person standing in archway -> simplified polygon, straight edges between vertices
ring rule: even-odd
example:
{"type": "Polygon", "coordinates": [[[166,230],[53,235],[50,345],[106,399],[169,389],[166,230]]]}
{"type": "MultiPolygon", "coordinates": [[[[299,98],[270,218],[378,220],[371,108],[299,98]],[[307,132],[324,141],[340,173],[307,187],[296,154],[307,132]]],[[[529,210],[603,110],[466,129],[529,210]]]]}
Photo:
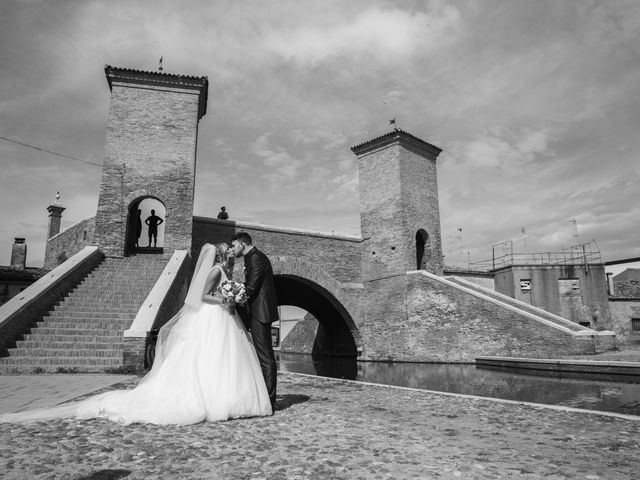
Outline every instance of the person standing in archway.
{"type": "Polygon", "coordinates": [[[232,242],[232,247],[235,258],[244,257],[245,273],[245,288],[248,300],[244,306],[238,305],[238,312],[251,335],[261,367],[273,410],[275,410],[277,379],[277,366],[272,343],[271,324],[279,319],[275,286],[272,266],[267,256],[253,245],[250,235],[245,232],[239,232],[234,235],[232,242]]]}
{"type": "Polygon", "coordinates": [[[155,210],[151,209],[151,215],[145,220],[145,224],[148,225],[148,233],[149,243],[148,247],[151,247],[151,242],[153,238],[154,247],[158,246],[157,245],[157,238],[158,226],[164,222],[164,220],[158,216],[155,215],[155,210]]]}
{"type": "Polygon", "coordinates": [[[135,244],[134,243],[135,248],[139,248],[139,239],[141,235],[142,231],[142,222],[141,215],[142,211],[141,209],[137,209],[137,215],[135,229],[136,233],[135,244]]]}

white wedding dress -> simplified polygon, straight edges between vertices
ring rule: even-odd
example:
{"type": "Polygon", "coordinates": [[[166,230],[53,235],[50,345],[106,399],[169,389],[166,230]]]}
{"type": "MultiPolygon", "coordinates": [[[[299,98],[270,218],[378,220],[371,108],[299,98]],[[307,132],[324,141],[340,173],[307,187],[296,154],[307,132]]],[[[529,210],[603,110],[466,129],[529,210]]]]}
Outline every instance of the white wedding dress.
{"type": "MultiPolygon", "coordinates": [[[[204,245],[184,307],[160,332],[155,361],[151,370],[134,389],[108,392],[77,402],[44,409],[1,415],[0,422],[22,422],[39,421],[57,418],[107,418],[122,424],[137,423],[170,424],[186,425],[204,421],[218,421],[241,417],[271,415],[272,408],[254,346],[237,313],[233,315],[220,305],[203,303],[201,289],[211,269],[206,267],[213,260],[204,258],[204,245]],[[198,308],[188,306],[189,297],[195,297],[201,301],[190,302],[198,308]]],[[[220,268],[222,280],[227,279],[224,271],[220,268]]]]}

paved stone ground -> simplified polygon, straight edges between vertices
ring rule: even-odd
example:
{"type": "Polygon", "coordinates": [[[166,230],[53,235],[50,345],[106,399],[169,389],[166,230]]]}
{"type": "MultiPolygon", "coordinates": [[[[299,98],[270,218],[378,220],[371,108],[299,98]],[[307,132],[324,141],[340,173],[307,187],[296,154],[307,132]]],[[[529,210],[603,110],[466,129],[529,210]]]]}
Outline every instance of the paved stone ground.
{"type": "Polygon", "coordinates": [[[55,374],[51,375],[0,375],[0,414],[10,412],[16,412],[50,406],[65,402],[83,395],[107,388],[112,388],[113,385],[138,377],[122,375],[102,374],[55,374]]]}
{"type": "Polygon", "coordinates": [[[622,346],[617,350],[604,352],[594,355],[578,355],[563,357],[564,358],[579,359],[597,361],[607,361],[630,362],[640,362],[640,346],[634,345],[630,346],[622,346]]]}
{"type": "MultiPolygon", "coordinates": [[[[365,384],[340,380],[281,373],[279,377],[278,407],[275,416],[178,427],[143,425],[122,426],[105,420],[59,420],[28,425],[0,424],[0,479],[67,479],[71,480],[144,479],[430,479],[636,479],[640,470],[640,416],[634,419],[583,411],[527,405],[508,402],[365,384]]],[[[138,378],[128,378],[126,387],[134,386],[138,378]]]]}

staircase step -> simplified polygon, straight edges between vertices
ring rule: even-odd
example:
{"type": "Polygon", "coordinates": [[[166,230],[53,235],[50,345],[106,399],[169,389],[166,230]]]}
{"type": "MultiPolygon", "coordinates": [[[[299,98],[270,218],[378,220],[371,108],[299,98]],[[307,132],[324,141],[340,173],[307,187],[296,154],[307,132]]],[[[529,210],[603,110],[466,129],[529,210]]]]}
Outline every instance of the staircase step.
{"type": "Polygon", "coordinates": [[[139,300],[138,298],[130,300],[126,302],[114,300],[108,300],[96,298],[94,301],[85,300],[79,301],[78,300],[66,302],[56,306],[51,312],[56,312],[68,310],[85,310],[87,309],[95,311],[99,309],[104,310],[112,310],[116,311],[126,309],[124,310],[138,309],[144,300],[139,300]]]}
{"type": "Polygon", "coordinates": [[[66,349],[70,350],[74,349],[85,350],[89,349],[106,350],[122,350],[122,338],[120,342],[106,341],[100,339],[93,341],[88,341],[84,342],[78,341],[55,341],[47,339],[45,340],[24,340],[16,342],[16,348],[28,350],[45,348],[46,349],[66,349]]]}
{"type": "Polygon", "coordinates": [[[61,299],[51,311],[44,315],[24,338],[16,343],[16,347],[9,350],[9,356],[0,359],[0,373],[43,371],[52,372],[63,370],[82,371],[100,371],[121,366],[123,354],[123,332],[130,326],[142,304],[160,276],[168,260],[158,256],[144,255],[140,257],[131,256],[121,259],[107,258],[61,299]]]}
{"type": "Polygon", "coordinates": [[[46,342],[44,341],[67,343],[75,343],[79,344],[84,343],[89,343],[100,342],[112,344],[117,344],[121,343],[123,338],[121,333],[120,335],[108,336],[100,334],[94,335],[54,335],[38,333],[37,329],[35,333],[25,335],[25,339],[17,342],[18,345],[21,342],[46,342]]]}
{"type": "Polygon", "coordinates": [[[133,321],[133,316],[131,319],[105,320],[98,319],[90,320],[71,320],[67,321],[61,320],[53,322],[45,322],[42,326],[42,328],[52,329],[50,328],[59,329],[94,329],[99,331],[106,330],[127,330],[133,321]]]}
{"type": "Polygon", "coordinates": [[[72,357],[50,356],[37,356],[25,357],[9,356],[0,358],[0,364],[7,365],[23,365],[27,366],[60,365],[67,366],[84,365],[118,366],[122,364],[122,357],[72,357]]]}
{"type": "Polygon", "coordinates": [[[99,349],[95,348],[79,349],[36,348],[15,348],[10,350],[10,357],[28,356],[31,357],[86,357],[86,358],[91,357],[117,357],[121,358],[122,354],[122,349],[99,349]]]}
{"type": "Polygon", "coordinates": [[[100,310],[87,308],[83,309],[51,312],[51,315],[42,318],[46,320],[70,319],[81,318],[99,318],[108,319],[129,318],[136,315],[138,309],[133,310],[129,309],[108,309],[100,310]]]}
{"type": "Polygon", "coordinates": [[[45,335],[78,335],[87,336],[89,335],[94,336],[103,334],[106,336],[122,336],[123,330],[121,329],[107,329],[85,328],[60,328],[42,327],[38,329],[38,333],[45,335]]]}

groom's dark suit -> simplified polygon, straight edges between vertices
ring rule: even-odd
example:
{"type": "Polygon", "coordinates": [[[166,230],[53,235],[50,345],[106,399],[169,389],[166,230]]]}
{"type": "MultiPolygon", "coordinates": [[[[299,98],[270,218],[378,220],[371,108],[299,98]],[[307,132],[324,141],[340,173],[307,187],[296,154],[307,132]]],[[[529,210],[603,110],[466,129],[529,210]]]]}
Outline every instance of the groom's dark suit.
{"type": "Polygon", "coordinates": [[[239,311],[247,329],[250,330],[272,405],[274,407],[276,398],[277,368],[272,344],[271,329],[271,324],[279,319],[275,287],[272,267],[268,257],[255,247],[244,255],[245,273],[245,287],[248,298],[247,304],[239,311]]]}

